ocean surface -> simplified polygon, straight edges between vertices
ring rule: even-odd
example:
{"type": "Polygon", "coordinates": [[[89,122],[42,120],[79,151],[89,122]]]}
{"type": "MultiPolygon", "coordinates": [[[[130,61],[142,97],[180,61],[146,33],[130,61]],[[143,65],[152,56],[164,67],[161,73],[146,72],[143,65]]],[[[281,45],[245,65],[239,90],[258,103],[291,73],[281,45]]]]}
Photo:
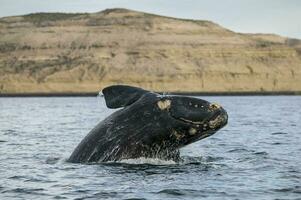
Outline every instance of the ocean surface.
{"type": "Polygon", "coordinates": [[[0,98],[0,199],[146,199],[170,200],[179,199],[291,199],[301,199],[301,96],[219,96],[215,97],[199,97],[207,100],[220,103],[227,111],[229,116],[229,122],[227,126],[214,135],[183,148],[181,152],[184,161],[180,163],[153,159],[144,159],[126,160],[116,163],[103,163],[90,165],[84,164],[74,164],[66,162],[67,158],[82,139],[97,123],[114,111],[106,108],[102,97],[84,97],[0,98]]]}

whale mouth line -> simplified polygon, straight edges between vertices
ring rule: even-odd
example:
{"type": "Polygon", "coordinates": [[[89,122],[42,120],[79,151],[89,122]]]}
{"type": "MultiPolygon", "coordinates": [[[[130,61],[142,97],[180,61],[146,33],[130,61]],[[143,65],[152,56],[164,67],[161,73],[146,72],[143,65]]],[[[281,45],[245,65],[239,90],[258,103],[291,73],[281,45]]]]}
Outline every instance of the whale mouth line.
{"type": "Polygon", "coordinates": [[[203,125],[206,120],[200,121],[194,121],[183,118],[174,118],[180,120],[181,121],[189,123],[195,125],[203,125]]]}
{"type": "Polygon", "coordinates": [[[201,121],[195,121],[187,119],[180,117],[174,117],[171,113],[171,117],[182,122],[187,123],[189,124],[198,126],[203,125],[212,121],[216,121],[217,119],[221,118],[222,114],[219,110],[218,112],[214,113],[213,115],[206,118],[201,121]]]}

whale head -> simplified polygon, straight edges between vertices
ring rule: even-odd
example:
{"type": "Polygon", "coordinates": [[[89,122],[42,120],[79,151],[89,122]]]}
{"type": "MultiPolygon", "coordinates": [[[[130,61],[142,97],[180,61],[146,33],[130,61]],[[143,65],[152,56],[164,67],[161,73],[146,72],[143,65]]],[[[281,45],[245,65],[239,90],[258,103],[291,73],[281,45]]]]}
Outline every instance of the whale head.
{"type": "Polygon", "coordinates": [[[218,103],[211,103],[205,100],[193,97],[172,95],[162,95],[139,88],[125,85],[115,85],[103,89],[103,94],[108,108],[117,108],[124,107],[119,112],[119,117],[125,119],[121,123],[134,123],[128,127],[133,127],[134,130],[129,130],[134,136],[129,139],[139,141],[145,146],[158,145],[162,147],[162,144],[171,147],[180,148],[189,144],[205,138],[212,135],[227,124],[228,118],[227,112],[218,103]]]}

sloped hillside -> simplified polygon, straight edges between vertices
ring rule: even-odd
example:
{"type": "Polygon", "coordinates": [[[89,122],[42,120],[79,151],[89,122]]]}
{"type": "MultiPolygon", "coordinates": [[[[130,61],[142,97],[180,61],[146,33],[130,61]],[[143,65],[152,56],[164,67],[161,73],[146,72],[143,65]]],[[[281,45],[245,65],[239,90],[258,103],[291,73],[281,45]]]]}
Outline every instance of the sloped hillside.
{"type": "Polygon", "coordinates": [[[250,34],[238,34],[209,21],[202,21],[178,19],[149,14],[123,9],[110,9],[98,13],[88,14],[41,13],[1,18],[0,23],[0,93],[49,93],[60,92],[64,93],[95,92],[110,84],[130,84],[158,91],[197,92],[204,92],[237,91],[241,92],[260,91],[301,91],[301,44],[300,40],[281,37],[276,35],[250,34]]]}

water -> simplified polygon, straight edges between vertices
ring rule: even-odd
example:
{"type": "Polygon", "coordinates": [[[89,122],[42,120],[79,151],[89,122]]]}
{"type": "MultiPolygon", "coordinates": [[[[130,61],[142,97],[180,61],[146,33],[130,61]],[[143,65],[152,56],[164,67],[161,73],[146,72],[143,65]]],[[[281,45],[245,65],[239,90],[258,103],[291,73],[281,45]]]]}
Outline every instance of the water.
{"type": "Polygon", "coordinates": [[[180,151],[185,162],[181,163],[151,159],[126,160],[121,162],[91,165],[69,163],[65,161],[79,142],[97,122],[109,115],[113,111],[106,108],[102,98],[85,97],[71,98],[0,98],[0,199],[152,199],[280,199],[301,199],[301,96],[234,97],[201,97],[210,101],[218,102],[224,106],[229,115],[229,124],[215,135],[186,147],[180,151]]]}

